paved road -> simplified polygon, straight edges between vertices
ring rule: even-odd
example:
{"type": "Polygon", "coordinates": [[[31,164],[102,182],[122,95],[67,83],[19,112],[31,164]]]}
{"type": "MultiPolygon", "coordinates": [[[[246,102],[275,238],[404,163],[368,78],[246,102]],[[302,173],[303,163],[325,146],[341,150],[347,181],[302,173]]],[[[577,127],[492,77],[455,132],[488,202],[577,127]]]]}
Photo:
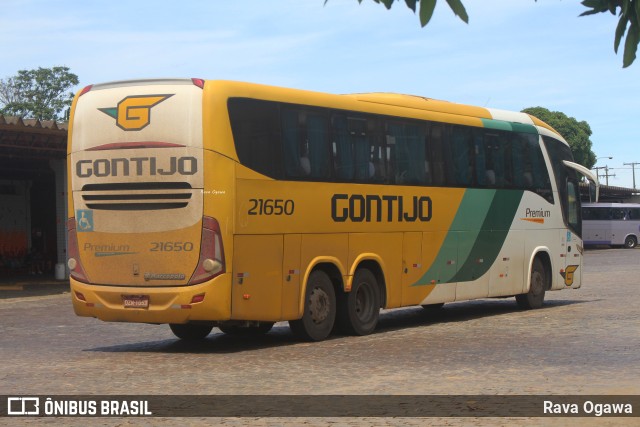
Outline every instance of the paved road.
{"type": "MultiPolygon", "coordinates": [[[[186,344],[175,339],[167,326],[108,323],[73,315],[69,294],[0,300],[0,394],[30,395],[85,394],[492,394],[633,394],[640,395],[640,250],[604,249],[587,251],[583,288],[549,293],[543,310],[519,311],[513,298],[450,304],[439,314],[427,314],[420,307],[383,312],[377,332],[367,337],[336,337],[320,343],[297,342],[284,323],[278,324],[267,336],[249,339],[227,336],[215,329],[203,344],[186,344]]],[[[365,419],[247,419],[229,418],[216,421],[226,425],[296,425],[303,424],[360,425],[425,425],[425,419],[365,419]]],[[[427,424],[462,425],[471,423],[470,419],[443,419],[429,419],[427,424]]],[[[587,419],[597,425],[617,425],[629,419],[587,419]]],[[[515,420],[483,419],[472,424],[509,425],[515,420]]],[[[563,419],[561,424],[585,425],[584,419],[563,419]]],[[[541,419],[518,419],[517,423],[540,424],[541,419]]],[[[94,423],[112,425],[113,421],[92,419],[94,423]]]]}

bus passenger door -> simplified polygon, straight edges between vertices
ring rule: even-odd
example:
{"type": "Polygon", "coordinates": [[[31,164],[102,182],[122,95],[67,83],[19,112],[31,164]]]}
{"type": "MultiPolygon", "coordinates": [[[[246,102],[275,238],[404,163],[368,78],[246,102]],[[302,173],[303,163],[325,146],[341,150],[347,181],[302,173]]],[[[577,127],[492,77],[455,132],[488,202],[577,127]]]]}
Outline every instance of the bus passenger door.
{"type": "Polygon", "coordinates": [[[237,320],[279,321],[281,315],[282,293],[283,235],[239,235],[234,237],[232,303],[231,318],[237,320]]]}
{"type": "Polygon", "coordinates": [[[566,220],[568,227],[566,231],[564,258],[564,267],[561,275],[564,281],[566,287],[580,288],[582,272],[581,270],[583,249],[581,240],[582,230],[582,223],[581,218],[579,185],[577,179],[572,178],[568,178],[566,186],[567,190],[566,210],[566,220]]]}
{"type": "Polygon", "coordinates": [[[293,234],[291,235],[284,235],[284,246],[283,265],[282,272],[283,276],[282,291],[282,310],[281,319],[285,320],[290,319],[296,319],[299,315],[298,311],[299,307],[301,282],[300,260],[301,260],[301,234],[293,234]]]}

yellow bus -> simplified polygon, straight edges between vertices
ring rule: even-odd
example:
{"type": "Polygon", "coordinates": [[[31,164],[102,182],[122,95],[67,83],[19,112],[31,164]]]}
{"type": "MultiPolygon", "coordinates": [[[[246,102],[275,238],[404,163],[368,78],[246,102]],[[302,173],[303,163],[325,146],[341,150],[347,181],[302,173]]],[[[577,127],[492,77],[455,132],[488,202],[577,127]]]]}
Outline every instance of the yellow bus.
{"type": "Polygon", "coordinates": [[[583,256],[578,172],[597,182],[594,174],[573,162],[569,146],[557,132],[536,118],[526,114],[457,104],[416,96],[382,93],[335,95],[238,82],[191,79],[167,79],[107,83],[85,87],[74,99],[69,130],[68,159],[69,182],[68,263],[75,314],[111,321],[169,324],[176,337],[193,340],[205,338],[215,326],[230,334],[267,333],[276,321],[287,321],[295,334],[307,340],[323,340],[334,331],[365,336],[375,330],[380,310],[416,305],[435,308],[449,302],[482,298],[514,296],[522,308],[539,308],[547,291],[581,287],[583,256]]]}

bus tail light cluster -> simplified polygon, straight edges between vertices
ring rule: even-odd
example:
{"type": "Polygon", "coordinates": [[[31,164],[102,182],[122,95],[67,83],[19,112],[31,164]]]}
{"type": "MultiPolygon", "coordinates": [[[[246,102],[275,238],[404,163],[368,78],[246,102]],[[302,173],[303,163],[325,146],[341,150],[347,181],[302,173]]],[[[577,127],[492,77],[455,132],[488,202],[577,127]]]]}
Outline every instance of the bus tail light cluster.
{"type": "Polygon", "coordinates": [[[70,271],[70,275],[75,279],[82,282],[87,283],[89,282],[81,261],[78,246],[76,227],[76,220],[74,216],[67,221],[68,239],[68,260],[67,264],[70,271]]]}
{"type": "Polygon", "coordinates": [[[213,218],[204,216],[203,219],[203,226],[202,235],[200,256],[197,267],[188,284],[192,285],[201,283],[211,279],[225,272],[225,266],[222,240],[219,223],[213,218]]]}

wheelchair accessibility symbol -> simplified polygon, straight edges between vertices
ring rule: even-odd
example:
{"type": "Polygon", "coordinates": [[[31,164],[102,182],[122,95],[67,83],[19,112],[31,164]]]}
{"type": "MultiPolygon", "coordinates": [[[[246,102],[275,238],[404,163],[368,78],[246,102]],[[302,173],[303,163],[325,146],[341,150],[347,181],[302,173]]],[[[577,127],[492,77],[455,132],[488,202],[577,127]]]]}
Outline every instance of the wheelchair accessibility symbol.
{"type": "Polygon", "coordinates": [[[76,210],[77,226],[77,232],[90,232],[94,231],[93,212],[92,210],[76,210]]]}

